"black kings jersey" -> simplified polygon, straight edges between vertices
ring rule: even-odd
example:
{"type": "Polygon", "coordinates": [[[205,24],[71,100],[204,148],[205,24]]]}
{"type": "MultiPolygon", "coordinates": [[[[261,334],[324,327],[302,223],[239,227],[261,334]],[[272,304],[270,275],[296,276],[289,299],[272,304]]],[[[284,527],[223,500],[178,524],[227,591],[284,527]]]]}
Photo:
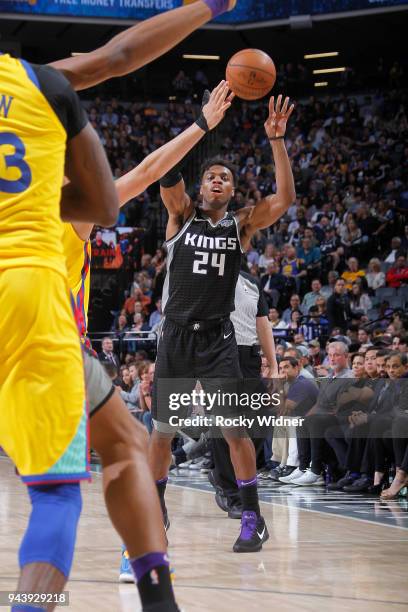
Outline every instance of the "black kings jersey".
{"type": "Polygon", "coordinates": [[[240,268],[242,252],[239,235],[238,221],[232,213],[227,213],[217,224],[213,224],[197,207],[178,233],[166,243],[168,253],[167,258],[167,273],[163,290],[163,311],[166,317],[181,325],[185,325],[194,322],[226,317],[234,310],[234,295],[240,268]]]}

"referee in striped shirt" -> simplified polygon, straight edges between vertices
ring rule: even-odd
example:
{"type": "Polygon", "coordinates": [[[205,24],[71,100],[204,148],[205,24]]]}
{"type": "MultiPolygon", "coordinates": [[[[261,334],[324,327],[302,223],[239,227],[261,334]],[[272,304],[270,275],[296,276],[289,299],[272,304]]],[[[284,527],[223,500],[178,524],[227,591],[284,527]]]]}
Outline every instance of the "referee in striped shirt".
{"type": "MultiPolygon", "coordinates": [[[[238,347],[241,372],[244,379],[261,379],[261,349],[268,365],[268,371],[263,373],[265,378],[273,378],[279,376],[272,330],[268,317],[269,309],[258,279],[241,269],[235,292],[235,310],[229,315],[234,326],[236,339],[238,347]]],[[[223,510],[228,511],[229,518],[241,518],[240,498],[234,472],[229,453],[228,445],[223,438],[212,438],[213,459],[215,466],[209,480],[218,488],[217,503],[223,510]],[[220,495],[219,489],[224,493],[220,495]]],[[[258,458],[263,455],[263,439],[255,438],[254,442],[258,458]]]]}

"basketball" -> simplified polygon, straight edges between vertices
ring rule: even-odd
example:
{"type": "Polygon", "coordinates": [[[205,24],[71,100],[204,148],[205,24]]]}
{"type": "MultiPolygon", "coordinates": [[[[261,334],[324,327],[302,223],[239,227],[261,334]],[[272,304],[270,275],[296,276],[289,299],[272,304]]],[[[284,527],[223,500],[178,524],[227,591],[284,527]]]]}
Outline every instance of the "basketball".
{"type": "Polygon", "coordinates": [[[275,83],[276,79],[276,69],[273,60],[264,52],[258,49],[246,49],[238,52],[232,56],[228,63],[226,70],[226,78],[229,83],[231,90],[239,97],[245,100],[256,100],[262,98],[271,90],[275,83]]]}

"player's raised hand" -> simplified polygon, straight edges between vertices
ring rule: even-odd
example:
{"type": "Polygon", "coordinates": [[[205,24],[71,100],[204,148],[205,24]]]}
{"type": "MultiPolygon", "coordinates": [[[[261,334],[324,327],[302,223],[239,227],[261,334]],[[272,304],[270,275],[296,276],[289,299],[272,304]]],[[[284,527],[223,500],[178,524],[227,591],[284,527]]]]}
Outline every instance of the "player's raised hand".
{"type": "MultiPolygon", "coordinates": [[[[218,125],[223,118],[227,109],[231,106],[232,101],[234,97],[233,93],[228,95],[229,89],[228,81],[222,80],[213,90],[209,96],[208,100],[203,107],[202,111],[207,122],[209,129],[212,129],[218,125]]],[[[203,99],[205,101],[205,93],[203,99]]]]}
{"type": "Polygon", "coordinates": [[[264,125],[268,138],[272,138],[281,137],[285,135],[287,123],[294,109],[294,104],[289,105],[289,97],[286,97],[282,106],[283,95],[279,95],[275,104],[275,100],[274,96],[271,97],[269,103],[269,115],[264,125]]]}

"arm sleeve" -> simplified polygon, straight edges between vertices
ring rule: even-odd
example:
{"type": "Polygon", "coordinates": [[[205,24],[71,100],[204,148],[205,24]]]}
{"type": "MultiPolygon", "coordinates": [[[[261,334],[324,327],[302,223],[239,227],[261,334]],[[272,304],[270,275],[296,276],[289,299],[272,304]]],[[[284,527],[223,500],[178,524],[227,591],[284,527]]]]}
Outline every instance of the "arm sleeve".
{"type": "Polygon", "coordinates": [[[268,316],[269,312],[269,308],[263,291],[261,288],[260,283],[258,283],[259,293],[258,303],[257,310],[257,317],[259,317],[268,316]]]}
{"type": "Polygon", "coordinates": [[[70,140],[81,132],[88,122],[87,115],[82,107],[78,96],[71,86],[69,82],[62,73],[49,66],[43,65],[35,65],[31,64],[39,82],[41,91],[54,111],[64,128],[67,134],[67,140],[70,140]]]}

